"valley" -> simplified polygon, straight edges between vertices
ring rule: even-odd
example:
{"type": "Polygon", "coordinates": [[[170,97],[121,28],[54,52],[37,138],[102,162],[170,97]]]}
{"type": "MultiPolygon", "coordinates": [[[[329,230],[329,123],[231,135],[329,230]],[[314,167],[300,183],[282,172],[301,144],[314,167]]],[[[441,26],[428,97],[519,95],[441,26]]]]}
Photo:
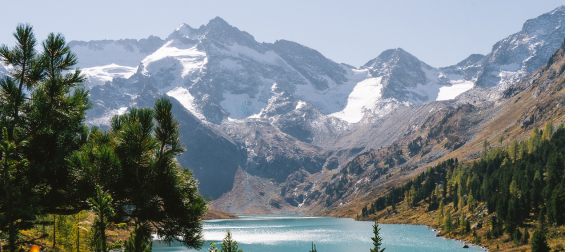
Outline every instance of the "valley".
{"type": "Polygon", "coordinates": [[[175,114],[182,126],[181,131],[188,152],[178,158],[182,165],[191,168],[199,181],[201,193],[212,197],[215,208],[236,213],[312,213],[329,210],[379,192],[375,188],[384,181],[373,178],[385,169],[391,174],[403,171],[408,177],[427,166],[447,158],[474,159],[480,157],[478,145],[486,138],[492,139],[505,130],[519,138],[525,130],[508,129],[515,120],[522,120],[517,113],[527,107],[524,99],[509,108],[511,92],[518,93],[516,82],[522,79],[532,80],[531,74],[544,65],[565,38],[565,30],[561,25],[565,8],[559,7],[553,11],[526,22],[521,30],[494,45],[491,53],[485,55],[473,54],[456,65],[438,68],[431,67],[400,48],[388,50],[359,68],[333,62],[314,50],[290,41],[280,40],[272,44],[256,42],[251,35],[232,26],[219,17],[196,29],[184,23],[165,39],[152,36],[141,40],[70,42],[71,47],[81,60],[77,62],[89,79],[90,96],[94,105],[87,115],[87,124],[108,127],[111,116],[124,113],[133,107],[149,106],[157,97],[169,97],[173,101],[175,114]],[[327,195],[325,188],[340,187],[340,175],[354,157],[365,152],[378,156],[379,162],[366,164],[339,190],[345,190],[339,197],[327,195]],[[415,150],[406,148],[410,142],[415,150]]]}

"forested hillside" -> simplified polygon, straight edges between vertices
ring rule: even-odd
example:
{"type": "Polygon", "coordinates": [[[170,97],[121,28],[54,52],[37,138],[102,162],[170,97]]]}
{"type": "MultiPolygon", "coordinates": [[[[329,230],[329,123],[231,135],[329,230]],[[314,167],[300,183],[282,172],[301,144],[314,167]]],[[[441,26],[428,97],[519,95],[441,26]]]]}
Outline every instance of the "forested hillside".
{"type": "Polygon", "coordinates": [[[462,234],[470,232],[469,227],[477,222],[491,226],[481,230],[486,240],[495,239],[507,234],[508,239],[518,240],[517,244],[525,243],[522,232],[527,228],[543,230],[546,224],[557,229],[565,224],[565,182],[564,171],[565,149],[565,126],[561,123],[555,131],[551,120],[542,131],[536,127],[529,138],[519,142],[515,140],[505,147],[497,143],[492,146],[485,140],[483,157],[478,160],[470,162],[461,162],[451,159],[429,168],[414,179],[403,185],[392,189],[387,195],[380,197],[362,209],[361,218],[368,219],[378,216],[384,218],[396,214],[396,209],[403,211],[412,208],[421,208],[426,212],[437,212],[435,225],[449,232],[460,226],[462,234]],[[478,206],[486,206],[486,212],[481,212],[478,206]],[[460,218],[452,218],[455,214],[460,218]],[[452,206],[447,210],[448,205],[452,206]]]}

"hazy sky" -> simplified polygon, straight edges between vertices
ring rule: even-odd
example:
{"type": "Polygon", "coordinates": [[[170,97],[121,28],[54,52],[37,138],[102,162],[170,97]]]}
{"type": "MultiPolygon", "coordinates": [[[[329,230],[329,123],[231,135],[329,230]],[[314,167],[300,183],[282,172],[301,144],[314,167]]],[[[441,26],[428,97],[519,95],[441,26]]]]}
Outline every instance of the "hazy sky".
{"type": "Polygon", "coordinates": [[[98,0],[94,1],[72,0],[21,0],[15,1],[1,0],[2,9],[7,8],[0,16],[0,44],[13,45],[12,34],[18,22],[33,24],[38,40],[43,40],[49,32],[62,32],[68,40],[139,39],[154,35],[165,38],[180,24],[185,23],[195,28],[207,23],[212,18],[219,16],[235,27],[248,32],[259,42],[273,42],[279,39],[294,41],[317,50],[334,61],[359,66],[374,58],[387,49],[400,47],[432,66],[439,67],[457,63],[473,53],[488,53],[494,43],[520,30],[525,21],[550,11],[563,4],[563,0],[524,1],[520,0],[443,0],[345,1],[326,0],[322,1],[293,0],[273,1],[262,0],[248,1],[226,0],[222,1],[210,0],[164,0],[156,1],[134,0],[98,0]]]}

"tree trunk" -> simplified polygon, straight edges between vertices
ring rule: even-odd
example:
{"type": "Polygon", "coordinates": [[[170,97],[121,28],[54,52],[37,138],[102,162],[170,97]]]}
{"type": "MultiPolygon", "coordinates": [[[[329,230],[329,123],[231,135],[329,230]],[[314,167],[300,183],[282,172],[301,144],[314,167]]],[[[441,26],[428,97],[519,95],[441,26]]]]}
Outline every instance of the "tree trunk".
{"type": "Polygon", "coordinates": [[[15,247],[15,240],[16,236],[13,222],[11,220],[11,214],[10,212],[9,222],[10,220],[9,227],[9,245],[10,243],[9,249],[10,247],[10,252],[14,252],[16,248],[15,247]]]}
{"type": "Polygon", "coordinates": [[[53,232],[53,249],[55,249],[56,245],[56,218],[54,214],[53,232]]]}

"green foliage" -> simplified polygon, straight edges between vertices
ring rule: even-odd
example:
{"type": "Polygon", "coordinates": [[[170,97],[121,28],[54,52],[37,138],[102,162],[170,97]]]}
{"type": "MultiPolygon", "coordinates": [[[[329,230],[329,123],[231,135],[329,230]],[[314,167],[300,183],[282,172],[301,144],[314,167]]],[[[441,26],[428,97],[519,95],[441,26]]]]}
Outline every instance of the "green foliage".
{"type": "Polygon", "coordinates": [[[107,252],[107,242],[106,229],[108,225],[108,219],[115,215],[114,210],[111,205],[113,200],[109,193],[103,191],[101,186],[97,186],[96,189],[97,193],[95,198],[89,198],[88,201],[91,205],[93,212],[98,216],[92,228],[94,229],[93,236],[93,240],[90,244],[93,251],[98,252],[107,252]]]}
{"type": "Polygon", "coordinates": [[[132,108],[130,112],[112,119],[111,130],[104,132],[94,127],[89,132],[87,142],[69,158],[69,163],[75,170],[86,191],[90,188],[100,185],[112,195],[113,200],[112,207],[117,210],[115,219],[133,218],[138,227],[149,226],[155,227],[157,234],[166,242],[178,241],[190,248],[201,248],[204,242],[202,236],[202,219],[207,209],[205,198],[198,194],[197,183],[189,169],[183,169],[176,160],[176,156],[181,155],[185,149],[180,142],[179,125],[171,113],[172,105],[167,99],[158,99],[153,109],[147,108],[132,108]]]}
{"type": "MultiPolygon", "coordinates": [[[[12,49],[4,45],[0,46],[0,59],[4,64],[13,66],[11,72],[0,81],[0,127],[6,133],[0,137],[2,141],[18,147],[2,150],[3,167],[0,194],[5,196],[0,199],[0,229],[9,231],[9,244],[16,244],[15,238],[21,229],[29,229],[39,213],[78,213],[81,207],[87,207],[86,197],[78,198],[73,176],[65,162],[66,156],[80,145],[84,124],[84,113],[90,106],[87,92],[79,86],[84,80],[78,69],[70,69],[76,62],[76,57],[70,51],[62,35],[49,34],[48,38],[42,44],[43,53],[39,55],[35,49],[37,43],[31,26],[19,24],[14,35],[17,43],[12,49]]],[[[10,251],[14,250],[16,246],[10,246],[10,251]]]]}
{"type": "Polygon", "coordinates": [[[549,246],[548,246],[545,234],[542,230],[536,230],[533,235],[531,241],[531,251],[534,252],[549,252],[550,250],[549,246]]]}
{"type": "Polygon", "coordinates": [[[223,240],[221,247],[221,252],[242,252],[244,251],[238,248],[238,243],[234,240],[233,239],[230,231],[228,230],[227,229],[225,238],[223,240]]]}
{"type": "Polygon", "coordinates": [[[471,221],[465,221],[465,232],[467,233],[471,231],[470,222],[471,221]]]}
{"type": "MultiPolygon", "coordinates": [[[[432,203],[432,194],[436,189],[436,181],[442,181],[447,179],[446,173],[447,175],[458,163],[457,159],[449,159],[439,164],[435,167],[431,167],[425,172],[416,177],[416,178],[401,186],[393,188],[386,196],[377,198],[369,207],[364,207],[365,211],[362,211],[362,216],[365,217],[385,209],[388,205],[394,207],[395,205],[403,201],[407,202],[410,205],[414,205],[424,199],[429,198],[429,202],[432,203]]],[[[442,198],[445,199],[446,189],[447,185],[443,187],[442,198]]],[[[437,207],[438,203],[433,201],[435,205],[433,208],[437,207]]]]}
{"type": "Polygon", "coordinates": [[[374,236],[370,238],[373,242],[373,246],[375,246],[371,249],[369,250],[372,252],[382,252],[387,248],[382,248],[381,250],[382,242],[382,238],[380,235],[380,229],[378,225],[378,221],[376,218],[373,227],[373,232],[374,236]]]}
{"type": "Polygon", "coordinates": [[[0,129],[4,129],[0,137],[1,153],[0,180],[0,194],[6,196],[0,198],[0,229],[8,231],[10,250],[14,251],[19,230],[31,228],[38,214],[54,214],[59,216],[53,223],[67,230],[54,228],[53,243],[67,249],[72,243],[55,238],[57,233],[70,238],[72,233],[68,222],[60,219],[93,208],[99,217],[90,234],[95,250],[106,250],[104,229],[107,221],[133,218],[138,228],[144,228],[151,224],[166,242],[177,240],[190,248],[199,248],[203,245],[202,230],[202,219],[207,209],[206,202],[197,189],[198,182],[194,179],[190,170],[182,168],[175,159],[186,150],[180,142],[179,125],[172,115],[172,105],[167,99],[157,99],[154,108],[133,109],[127,114],[113,118],[110,131],[103,131],[95,127],[89,130],[84,123],[85,113],[91,106],[88,99],[88,93],[80,85],[85,80],[79,69],[73,69],[78,57],[70,51],[62,34],[50,34],[42,44],[42,54],[37,54],[35,48],[37,44],[31,25],[19,25],[15,31],[16,46],[10,48],[4,45],[0,46],[0,59],[3,64],[11,65],[12,69],[8,76],[0,80],[0,129]],[[115,215],[111,214],[107,209],[115,209],[115,215]]]}
{"type": "Polygon", "coordinates": [[[147,229],[136,227],[132,233],[131,234],[129,238],[125,243],[124,248],[124,252],[148,252],[152,251],[152,243],[150,240],[150,235],[151,234],[146,231],[147,229]]]}
{"type": "Polygon", "coordinates": [[[209,246],[210,244],[209,252],[218,252],[217,246],[216,248],[215,245],[217,245],[213,242],[210,242],[209,246]]]}
{"type": "Polygon", "coordinates": [[[519,229],[516,229],[512,236],[514,244],[516,245],[520,245],[520,242],[521,244],[523,238],[521,237],[523,236],[519,229]]]}
{"type": "Polygon", "coordinates": [[[522,244],[527,244],[529,242],[530,236],[529,231],[528,233],[528,228],[525,228],[524,235],[523,233],[522,240],[522,244]]]}
{"type": "Polygon", "coordinates": [[[451,211],[447,211],[447,212],[444,219],[444,228],[446,232],[450,232],[452,231],[454,227],[453,228],[453,223],[451,215],[451,211]]]}
{"type": "Polygon", "coordinates": [[[444,202],[443,198],[440,202],[439,209],[437,215],[437,225],[442,225],[444,216],[444,202]]]}
{"type": "MultiPolygon", "coordinates": [[[[379,198],[364,210],[368,215],[404,200],[409,205],[413,206],[417,204],[428,203],[428,211],[435,210],[431,207],[438,199],[439,193],[435,193],[435,181],[443,181],[442,199],[446,205],[452,203],[455,211],[461,211],[467,204],[471,211],[480,203],[485,203],[490,214],[496,213],[492,220],[493,224],[489,235],[496,238],[501,236],[504,231],[511,236],[515,234],[517,229],[523,226],[525,222],[538,218],[539,229],[544,229],[546,224],[561,226],[565,224],[565,190],[565,126],[558,126],[557,130],[553,130],[553,123],[549,120],[544,130],[534,129],[530,137],[520,142],[512,141],[509,146],[490,146],[487,140],[483,142],[483,157],[478,161],[465,165],[450,159],[426,170],[414,179],[403,185],[392,189],[387,195],[379,198]]],[[[453,230],[453,219],[451,224],[447,222],[448,215],[441,210],[441,202],[439,202],[439,210],[436,217],[438,225],[444,224],[445,231],[449,232],[453,230]]],[[[465,227],[466,222],[459,222],[465,227]]]]}
{"type": "Polygon", "coordinates": [[[317,252],[315,244],[312,242],[312,249],[308,252],[317,252]]]}

